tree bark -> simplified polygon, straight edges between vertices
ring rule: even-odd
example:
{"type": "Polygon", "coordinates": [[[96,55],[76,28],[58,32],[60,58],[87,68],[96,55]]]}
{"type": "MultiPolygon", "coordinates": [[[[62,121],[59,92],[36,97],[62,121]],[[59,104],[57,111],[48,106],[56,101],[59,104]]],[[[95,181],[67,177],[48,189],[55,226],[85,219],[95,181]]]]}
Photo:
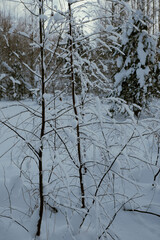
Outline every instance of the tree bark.
{"type": "Polygon", "coordinates": [[[85,193],[84,189],[83,176],[82,172],[83,168],[81,152],[81,146],[80,135],[79,122],[78,113],[76,105],[75,94],[75,82],[73,62],[73,47],[72,30],[72,16],[71,3],[68,3],[69,15],[69,26],[70,44],[70,58],[71,70],[71,74],[72,92],[72,99],[73,107],[75,118],[77,122],[76,130],[77,138],[77,148],[79,164],[79,178],[80,182],[81,196],[81,202],[82,208],[85,208],[85,193]]]}
{"type": "Polygon", "coordinates": [[[41,129],[40,138],[41,144],[39,150],[39,196],[40,200],[39,213],[39,218],[37,226],[37,231],[36,235],[39,236],[40,236],[42,220],[43,216],[44,199],[43,192],[43,166],[42,162],[43,156],[43,138],[45,131],[45,102],[44,98],[45,88],[45,81],[44,62],[44,40],[43,42],[44,34],[44,22],[41,18],[40,16],[43,14],[43,0],[39,0],[39,28],[40,42],[40,46],[41,66],[41,77],[42,97],[41,95],[42,116],[41,129]]]}

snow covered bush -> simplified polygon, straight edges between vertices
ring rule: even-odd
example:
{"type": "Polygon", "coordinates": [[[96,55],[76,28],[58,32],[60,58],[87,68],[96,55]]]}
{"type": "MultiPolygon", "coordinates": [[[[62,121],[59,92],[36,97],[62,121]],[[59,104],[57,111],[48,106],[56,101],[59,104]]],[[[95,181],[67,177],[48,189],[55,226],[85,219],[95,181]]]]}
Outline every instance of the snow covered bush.
{"type": "MultiPolygon", "coordinates": [[[[115,239],[128,239],[131,229],[126,228],[126,223],[137,231],[131,240],[138,240],[142,230],[146,229],[146,224],[156,229],[158,225],[157,216],[147,217],[149,213],[140,214],[144,212],[150,212],[154,215],[159,213],[159,174],[154,182],[154,176],[159,170],[159,148],[157,141],[159,130],[159,124],[158,117],[136,121],[133,114],[124,102],[115,98],[105,99],[103,103],[98,97],[87,98],[84,105],[83,114],[83,119],[79,117],[82,163],[81,167],[83,176],[85,208],[82,208],[81,195],[79,180],[79,170],[80,164],[78,159],[77,146],[76,120],[73,118],[74,112],[70,104],[71,97],[60,99],[56,96],[45,96],[46,104],[46,130],[43,139],[43,186],[44,210],[41,231],[41,239],[69,240],[74,239],[80,240],[115,239]],[[111,117],[108,108],[111,101],[123,106],[131,117],[122,121],[111,117]],[[129,212],[133,210],[140,211],[139,216],[129,212]],[[54,97],[56,109],[52,106],[54,97]],[[136,223],[142,219],[143,224],[136,223]],[[155,225],[151,223],[154,218],[155,225]]],[[[39,117],[41,113],[41,107],[34,102],[27,101],[11,103],[1,102],[0,122],[1,144],[0,142],[1,152],[0,159],[3,166],[0,170],[1,175],[0,182],[1,191],[0,202],[0,230],[3,226],[9,229],[9,234],[2,232],[5,240],[11,240],[11,230],[15,234],[18,228],[17,238],[21,236],[25,239],[40,239],[35,237],[39,215],[39,181],[37,149],[39,149],[40,141],[39,137],[40,133],[41,120],[39,117]]],[[[150,240],[150,235],[156,240],[160,230],[156,231],[155,236],[147,230],[149,236],[144,239],[150,240]]]]}

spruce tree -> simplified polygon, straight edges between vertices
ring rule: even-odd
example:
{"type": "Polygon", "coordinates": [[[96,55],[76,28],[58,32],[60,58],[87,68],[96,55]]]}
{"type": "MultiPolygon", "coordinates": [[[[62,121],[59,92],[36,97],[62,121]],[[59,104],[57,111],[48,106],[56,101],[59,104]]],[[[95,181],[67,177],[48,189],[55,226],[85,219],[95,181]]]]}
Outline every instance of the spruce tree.
{"type": "MultiPolygon", "coordinates": [[[[156,53],[156,42],[154,38],[148,33],[147,28],[149,21],[144,15],[141,11],[137,10],[134,14],[133,12],[132,15],[127,22],[123,27],[121,38],[121,50],[123,53],[123,55],[117,57],[117,65],[120,71],[115,74],[115,84],[116,94],[123,99],[129,104],[135,104],[141,107],[145,106],[146,103],[152,91],[151,90],[153,85],[154,77],[155,51],[156,53]]],[[[133,108],[135,115],[138,115],[138,108],[133,108]]]]}

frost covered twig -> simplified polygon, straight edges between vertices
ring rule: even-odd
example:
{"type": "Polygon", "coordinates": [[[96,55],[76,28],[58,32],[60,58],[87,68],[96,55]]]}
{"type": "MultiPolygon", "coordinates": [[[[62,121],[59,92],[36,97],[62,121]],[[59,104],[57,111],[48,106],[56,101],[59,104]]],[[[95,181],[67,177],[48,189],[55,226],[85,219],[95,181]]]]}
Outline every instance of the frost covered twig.
{"type": "Polygon", "coordinates": [[[153,215],[159,217],[160,217],[160,214],[159,214],[152,212],[143,210],[135,209],[130,209],[124,208],[124,211],[128,211],[135,212],[143,213],[153,215]]]}
{"type": "Polygon", "coordinates": [[[10,216],[0,214],[0,217],[5,218],[11,219],[11,220],[20,226],[26,231],[29,232],[29,230],[19,222],[12,217],[10,216]]]}
{"type": "Polygon", "coordinates": [[[91,209],[92,205],[94,205],[95,201],[96,198],[99,190],[104,179],[111,169],[118,158],[122,153],[123,151],[126,147],[132,138],[134,134],[134,131],[131,136],[121,150],[117,155],[111,164],[108,168],[107,170],[102,177],[101,180],[100,180],[95,192],[94,197],[92,201],[91,207],[87,210],[87,212],[84,217],[80,225],[80,229],[84,223],[85,220],[89,213],[91,209]]]}

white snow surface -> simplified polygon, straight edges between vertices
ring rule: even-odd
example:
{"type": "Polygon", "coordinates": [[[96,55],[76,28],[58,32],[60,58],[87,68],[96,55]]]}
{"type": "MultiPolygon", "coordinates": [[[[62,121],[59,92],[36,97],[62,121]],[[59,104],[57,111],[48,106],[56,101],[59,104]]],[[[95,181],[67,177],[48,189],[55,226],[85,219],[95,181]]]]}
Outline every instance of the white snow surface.
{"type": "MultiPolygon", "coordinates": [[[[160,120],[159,122],[160,110],[158,101],[153,102],[150,116],[144,115],[138,122],[131,113],[132,117],[122,118],[118,117],[113,119],[107,114],[110,102],[114,101],[125,106],[124,101],[113,99],[107,100],[93,99],[83,111],[85,123],[81,133],[84,138],[87,134],[87,138],[82,140],[85,151],[83,159],[88,170],[84,176],[85,189],[87,205],[90,209],[89,214],[86,218],[82,228],[79,227],[82,222],[87,210],[82,209],[78,199],[80,194],[79,183],[78,179],[74,177],[77,168],[67,154],[66,147],[76,162],[77,160],[75,152],[76,146],[76,137],[75,133],[77,124],[72,111],[66,109],[70,107],[70,97],[61,101],[57,100],[56,104],[57,124],[58,133],[64,140],[64,144],[56,135],[56,151],[52,151],[54,135],[51,131],[51,126],[47,125],[45,129],[51,132],[44,139],[44,178],[46,201],[57,208],[58,212],[56,214],[47,203],[44,208],[41,236],[38,240],[97,240],[100,235],[102,239],[137,240],[158,240],[160,235],[160,181],[158,176],[153,186],[153,178],[160,168],[160,160],[158,155],[160,120]],[[97,195],[94,197],[96,187],[115,159],[113,167],[105,178],[97,195]],[[50,185],[47,179],[54,165],[50,185]],[[159,215],[147,214],[142,211],[152,212],[159,215]],[[136,209],[143,212],[124,211],[136,209]],[[96,203],[91,204],[94,198],[96,203]],[[107,233],[103,234],[107,227],[107,233]]],[[[36,232],[39,211],[38,188],[38,178],[37,161],[32,151],[28,149],[28,143],[32,144],[37,150],[40,143],[38,138],[40,130],[39,128],[40,118],[36,119],[35,114],[40,115],[41,107],[34,102],[28,100],[21,102],[0,101],[0,204],[0,240],[33,240],[36,232]],[[26,141],[19,138],[11,128],[16,130],[26,141]],[[10,128],[6,127],[6,123],[10,128]]],[[[52,115],[52,109],[47,106],[49,110],[46,117],[50,119],[52,115]]],[[[56,127],[54,120],[51,124],[56,127]]],[[[46,101],[50,97],[45,96],[46,101]]]]}

